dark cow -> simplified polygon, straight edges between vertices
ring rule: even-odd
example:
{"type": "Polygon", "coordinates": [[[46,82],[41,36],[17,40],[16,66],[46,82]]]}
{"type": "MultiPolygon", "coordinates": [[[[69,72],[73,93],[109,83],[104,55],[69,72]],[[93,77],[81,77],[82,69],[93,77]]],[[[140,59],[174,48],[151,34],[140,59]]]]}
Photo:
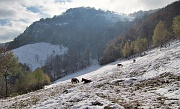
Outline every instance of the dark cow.
{"type": "Polygon", "coordinates": [[[79,80],[76,78],[72,78],[71,81],[72,85],[73,84],[79,83],[79,80]]]}
{"type": "Polygon", "coordinates": [[[83,78],[82,77],[82,81],[80,82],[85,82],[83,84],[89,83],[93,81],[83,78]]]}
{"type": "Polygon", "coordinates": [[[118,62],[117,67],[123,67],[123,65],[119,63],[118,62]]]}

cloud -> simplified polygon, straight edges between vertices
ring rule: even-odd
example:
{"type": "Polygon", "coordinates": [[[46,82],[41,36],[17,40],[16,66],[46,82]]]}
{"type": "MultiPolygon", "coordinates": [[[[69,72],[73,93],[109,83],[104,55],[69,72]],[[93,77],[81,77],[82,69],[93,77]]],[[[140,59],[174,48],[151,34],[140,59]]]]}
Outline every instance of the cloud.
{"type": "Polygon", "coordinates": [[[93,7],[97,9],[100,9],[113,11],[119,13],[131,13],[135,11],[142,10],[147,10],[151,9],[160,8],[167,5],[167,4],[171,3],[177,0],[0,0],[0,31],[1,29],[0,38],[0,43],[3,42],[11,41],[12,40],[25,30],[25,28],[35,21],[36,21],[42,18],[52,17],[55,15],[59,15],[63,12],[70,8],[80,7],[84,6],[85,7],[93,7]]]}
{"type": "Polygon", "coordinates": [[[0,12],[1,18],[7,18],[15,15],[14,10],[9,9],[5,9],[1,7],[0,8],[0,12]]]}
{"type": "Polygon", "coordinates": [[[177,0],[138,0],[138,2],[140,2],[144,8],[153,9],[154,9],[166,6],[166,5],[171,3],[177,0]]]}
{"type": "Polygon", "coordinates": [[[18,35],[20,31],[14,29],[8,26],[0,26],[0,31],[1,29],[0,36],[0,43],[1,43],[8,41],[12,41],[10,40],[14,39],[14,35],[18,36],[16,35],[18,35]]]}
{"type": "Polygon", "coordinates": [[[114,11],[120,13],[130,13],[141,10],[147,10],[161,8],[175,1],[178,1],[176,0],[72,0],[70,5],[69,7],[73,7],[86,6],[94,7],[98,9],[99,8],[106,10],[109,10],[114,11]]]}
{"type": "Polygon", "coordinates": [[[28,26],[33,22],[39,19],[41,15],[40,15],[37,13],[32,12],[27,10],[27,8],[25,6],[18,2],[16,2],[12,0],[5,0],[0,2],[0,31],[1,29],[0,38],[0,43],[3,42],[5,42],[13,40],[19,34],[23,32],[27,26],[28,26]]]}
{"type": "MultiPolygon", "coordinates": [[[[0,31],[1,29],[0,38],[0,43],[10,41],[12,40],[25,30],[25,28],[29,26],[32,22],[36,21],[42,18],[52,17],[55,15],[59,15],[67,9],[66,5],[66,1],[65,1],[59,0],[0,0],[0,31]]],[[[68,0],[67,2],[69,2],[72,0],[68,0]]]]}

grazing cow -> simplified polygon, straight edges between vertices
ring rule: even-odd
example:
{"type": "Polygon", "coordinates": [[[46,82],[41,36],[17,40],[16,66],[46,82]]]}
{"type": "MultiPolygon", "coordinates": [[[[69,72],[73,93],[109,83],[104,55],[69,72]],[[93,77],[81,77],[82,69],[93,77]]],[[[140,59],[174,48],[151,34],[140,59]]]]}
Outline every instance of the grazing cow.
{"type": "Polygon", "coordinates": [[[79,83],[79,80],[76,78],[72,78],[71,81],[72,85],[73,84],[79,83]]]}
{"type": "Polygon", "coordinates": [[[133,62],[134,63],[137,61],[134,59],[133,62]]]}
{"type": "Polygon", "coordinates": [[[80,82],[85,82],[83,84],[89,83],[93,81],[83,78],[82,77],[82,81],[80,82]]]}
{"type": "Polygon", "coordinates": [[[123,67],[123,65],[119,63],[118,62],[117,67],[123,67]]]}

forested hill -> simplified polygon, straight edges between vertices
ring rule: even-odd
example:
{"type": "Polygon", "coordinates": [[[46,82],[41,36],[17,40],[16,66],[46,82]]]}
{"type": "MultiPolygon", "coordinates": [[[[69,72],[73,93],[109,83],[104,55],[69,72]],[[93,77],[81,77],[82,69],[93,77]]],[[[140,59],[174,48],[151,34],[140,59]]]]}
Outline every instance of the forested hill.
{"type": "Polygon", "coordinates": [[[102,51],[103,46],[110,40],[117,36],[129,27],[129,20],[132,20],[132,18],[123,15],[119,15],[111,12],[110,11],[106,12],[102,10],[96,10],[93,8],[87,8],[81,7],[79,8],[75,8],[69,9],[61,15],[57,16],[55,16],[52,18],[42,19],[39,21],[35,22],[31,25],[21,34],[10,43],[8,48],[13,49],[24,45],[29,44],[40,42],[48,42],[54,44],[59,44],[69,48],[70,49],[75,49],[78,51],[83,51],[89,46],[91,50],[93,54],[94,53],[98,52],[94,50],[97,50],[102,51]]]}
{"type": "MultiPolygon", "coordinates": [[[[147,46],[149,47],[153,45],[152,37],[154,34],[154,32],[155,28],[160,21],[164,22],[163,23],[164,28],[166,28],[168,32],[168,36],[167,40],[174,38],[174,35],[172,27],[173,22],[173,18],[180,14],[180,0],[179,0],[175,2],[171,4],[170,4],[165,7],[161,9],[159,9],[155,12],[151,14],[142,16],[135,19],[132,27],[128,30],[117,37],[110,41],[106,48],[102,57],[101,56],[100,64],[106,64],[115,61],[116,59],[121,58],[128,57],[137,53],[137,50],[133,50],[137,48],[134,44],[138,42],[137,39],[142,39],[140,42],[144,40],[149,44],[147,46]],[[123,54],[123,46],[124,48],[126,44],[126,49],[128,48],[132,50],[127,51],[125,49],[123,54]],[[127,44],[125,43],[128,42],[127,44]]],[[[138,15],[138,13],[135,13],[131,15],[139,16],[138,15]]],[[[146,46],[141,43],[139,46],[146,46]]],[[[142,50],[138,52],[142,52],[144,50],[142,50]]],[[[160,33],[162,36],[164,35],[160,33]]],[[[146,49],[147,47],[146,48],[143,49],[146,49]]]]}

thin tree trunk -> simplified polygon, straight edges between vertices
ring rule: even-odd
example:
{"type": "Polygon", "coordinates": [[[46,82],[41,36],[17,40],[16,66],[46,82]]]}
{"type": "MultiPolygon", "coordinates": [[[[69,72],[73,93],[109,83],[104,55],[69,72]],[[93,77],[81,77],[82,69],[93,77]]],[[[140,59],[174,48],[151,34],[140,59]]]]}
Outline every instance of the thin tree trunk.
{"type": "Polygon", "coordinates": [[[6,88],[5,94],[5,98],[7,98],[8,93],[7,80],[7,75],[5,73],[5,90],[6,88]]]}
{"type": "Polygon", "coordinates": [[[0,82],[1,86],[1,91],[0,94],[1,92],[0,96],[3,97],[4,97],[4,79],[2,79],[4,78],[0,79],[1,84],[0,82]]]}

